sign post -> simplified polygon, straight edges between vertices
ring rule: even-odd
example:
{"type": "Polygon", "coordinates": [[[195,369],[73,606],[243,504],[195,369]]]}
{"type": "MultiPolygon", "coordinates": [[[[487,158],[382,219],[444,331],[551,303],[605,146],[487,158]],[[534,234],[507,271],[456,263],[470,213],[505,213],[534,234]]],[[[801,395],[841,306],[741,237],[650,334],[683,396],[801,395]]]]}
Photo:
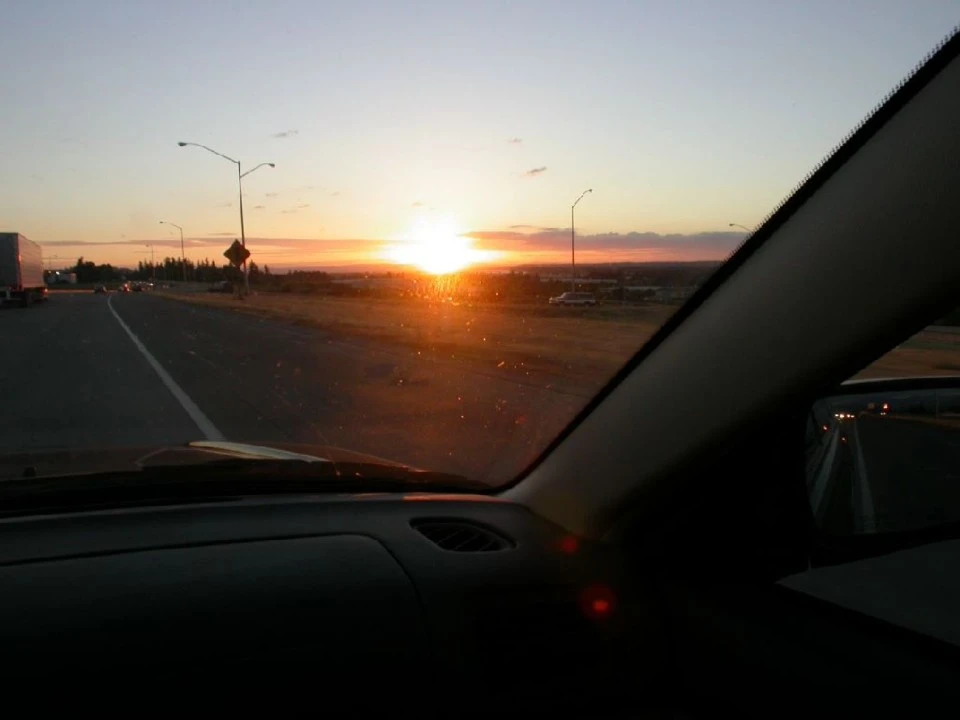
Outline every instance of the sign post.
{"type": "MultiPolygon", "coordinates": [[[[250,252],[245,247],[239,240],[235,239],[228,249],[223,254],[230,262],[233,266],[239,270],[244,264],[250,256],[250,252]]],[[[240,295],[242,298],[242,290],[239,290],[240,295]]]]}

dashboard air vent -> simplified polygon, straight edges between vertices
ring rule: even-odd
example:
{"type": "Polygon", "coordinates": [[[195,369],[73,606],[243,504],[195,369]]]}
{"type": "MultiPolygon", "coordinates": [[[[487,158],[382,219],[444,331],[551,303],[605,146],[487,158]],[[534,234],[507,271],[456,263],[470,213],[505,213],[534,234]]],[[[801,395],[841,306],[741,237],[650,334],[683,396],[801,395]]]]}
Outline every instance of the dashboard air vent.
{"type": "Polygon", "coordinates": [[[495,552],[511,549],[514,544],[504,537],[485,527],[460,520],[423,520],[412,523],[413,528],[429,540],[442,549],[450,552],[475,553],[495,552]]]}

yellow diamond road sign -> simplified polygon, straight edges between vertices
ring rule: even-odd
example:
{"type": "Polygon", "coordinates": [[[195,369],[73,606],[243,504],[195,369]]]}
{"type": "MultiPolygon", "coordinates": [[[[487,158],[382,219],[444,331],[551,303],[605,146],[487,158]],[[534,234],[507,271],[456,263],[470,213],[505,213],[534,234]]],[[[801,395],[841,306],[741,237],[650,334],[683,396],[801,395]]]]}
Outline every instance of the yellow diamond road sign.
{"type": "Polygon", "coordinates": [[[241,244],[239,240],[235,240],[232,244],[223,254],[234,266],[239,267],[249,258],[250,252],[241,244]]]}

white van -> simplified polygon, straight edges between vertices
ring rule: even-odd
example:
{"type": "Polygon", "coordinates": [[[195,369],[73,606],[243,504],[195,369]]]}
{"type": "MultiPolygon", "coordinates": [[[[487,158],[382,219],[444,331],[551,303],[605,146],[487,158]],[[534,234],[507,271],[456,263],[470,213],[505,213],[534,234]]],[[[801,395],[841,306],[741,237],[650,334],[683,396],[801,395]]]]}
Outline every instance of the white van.
{"type": "Polygon", "coordinates": [[[564,305],[591,306],[596,305],[596,298],[592,293],[584,292],[564,292],[559,296],[549,298],[549,304],[554,305],[564,305]]]}

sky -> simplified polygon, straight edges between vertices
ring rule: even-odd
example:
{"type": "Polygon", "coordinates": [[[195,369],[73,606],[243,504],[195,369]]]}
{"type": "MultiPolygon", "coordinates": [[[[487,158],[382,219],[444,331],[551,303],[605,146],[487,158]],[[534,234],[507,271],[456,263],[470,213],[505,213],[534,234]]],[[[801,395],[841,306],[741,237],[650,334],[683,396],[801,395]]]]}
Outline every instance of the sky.
{"type": "Polygon", "coordinates": [[[722,259],[743,237],[731,222],[754,228],[960,21],[960,0],[705,1],[697,0],[482,0],[316,2],[312,0],[233,1],[33,0],[6,4],[0,39],[7,57],[0,81],[5,116],[0,141],[0,231],[17,231],[44,245],[50,267],[77,258],[129,266],[144,258],[152,242],[157,252],[179,254],[179,233],[161,219],[183,226],[189,258],[217,257],[240,232],[236,166],[197,147],[177,147],[178,140],[204,144],[240,161],[244,170],[272,161],[243,179],[245,233],[254,259],[274,266],[333,265],[391,256],[386,249],[430,235],[433,248],[464,234],[478,255],[504,262],[564,259],[568,250],[571,204],[587,187],[595,190],[576,206],[578,249],[589,259],[722,259]]]}

